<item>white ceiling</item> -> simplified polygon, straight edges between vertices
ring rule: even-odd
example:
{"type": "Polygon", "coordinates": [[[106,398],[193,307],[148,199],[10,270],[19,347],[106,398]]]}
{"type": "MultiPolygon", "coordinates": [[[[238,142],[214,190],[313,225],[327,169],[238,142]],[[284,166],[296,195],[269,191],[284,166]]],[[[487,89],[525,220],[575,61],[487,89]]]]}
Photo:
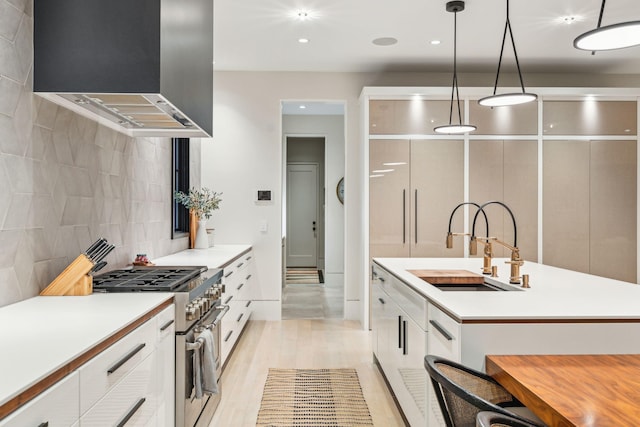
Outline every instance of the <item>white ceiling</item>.
{"type": "MultiPolygon", "coordinates": [[[[424,71],[445,72],[451,70],[453,50],[453,14],[445,11],[445,0],[215,0],[214,52],[216,70],[373,72],[388,71],[424,71]],[[394,37],[399,42],[391,46],[375,46],[371,40],[382,37],[394,37]],[[298,10],[310,11],[312,18],[303,22],[293,17],[298,10]],[[429,42],[435,38],[443,42],[435,47],[429,42]],[[303,37],[311,41],[307,44],[297,43],[303,37]]],[[[601,0],[510,0],[510,17],[521,67],[524,74],[531,72],[565,73],[570,72],[640,74],[640,47],[592,54],[573,48],[573,39],[580,34],[596,27],[601,0]],[[576,17],[573,24],[567,25],[562,18],[569,15],[576,17]]],[[[505,23],[506,0],[467,0],[465,11],[458,14],[458,72],[495,72],[505,23]]],[[[640,0],[608,0],[602,25],[640,19],[640,0]]],[[[505,48],[504,71],[513,71],[515,66],[511,46],[508,40],[505,48]]]]}

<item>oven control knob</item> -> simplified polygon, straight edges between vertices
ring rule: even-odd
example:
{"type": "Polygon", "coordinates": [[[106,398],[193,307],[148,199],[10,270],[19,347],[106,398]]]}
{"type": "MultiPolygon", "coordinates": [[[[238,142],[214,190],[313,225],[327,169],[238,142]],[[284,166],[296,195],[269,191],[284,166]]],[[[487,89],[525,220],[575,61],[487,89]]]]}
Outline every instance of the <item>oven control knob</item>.
{"type": "Polygon", "coordinates": [[[186,307],[186,320],[189,321],[195,320],[197,318],[196,315],[196,307],[193,306],[193,304],[188,304],[186,307]]]}
{"type": "Polygon", "coordinates": [[[218,299],[218,290],[215,288],[209,288],[205,293],[205,298],[206,296],[209,300],[214,301],[217,299],[218,299]]]}
{"type": "Polygon", "coordinates": [[[202,314],[208,311],[209,307],[209,300],[204,298],[198,298],[197,301],[198,306],[200,309],[202,314]]]}

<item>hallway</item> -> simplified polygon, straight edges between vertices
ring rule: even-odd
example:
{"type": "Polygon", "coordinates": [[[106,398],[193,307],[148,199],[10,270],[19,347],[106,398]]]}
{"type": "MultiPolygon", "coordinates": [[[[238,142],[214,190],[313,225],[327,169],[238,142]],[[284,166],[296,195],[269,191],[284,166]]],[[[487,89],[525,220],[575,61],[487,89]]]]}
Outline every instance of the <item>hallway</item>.
{"type": "MultiPolygon", "coordinates": [[[[289,283],[284,285],[282,297],[282,319],[342,319],[344,308],[344,289],[342,283],[336,279],[336,275],[328,275],[324,278],[326,283],[303,284],[299,283],[289,283]]],[[[337,277],[341,280],[341,275],[337,277]]]]}
{"type": "Polygon", "coordinates": [[[390,394],[378,369],[372,361],[370,332],[362,330],[358,322],[346,321],[340,319],[322,320],[301,320],[263,321],[250,321],[244,334],[240,340],[223,374],[222,383],[222,400],[209,427],[251,427],[255,426],[263,389],[269,368],[353,368],[357,370],[362,389],[375,426],[400,427],[404,424],[390,394]]]}

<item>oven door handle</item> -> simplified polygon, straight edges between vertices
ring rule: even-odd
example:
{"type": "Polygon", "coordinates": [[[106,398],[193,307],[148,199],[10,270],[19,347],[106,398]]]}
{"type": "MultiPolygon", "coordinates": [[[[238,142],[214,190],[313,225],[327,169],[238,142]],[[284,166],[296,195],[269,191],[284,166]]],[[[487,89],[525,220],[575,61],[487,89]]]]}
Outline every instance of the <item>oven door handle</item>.
{"type": "Polygon", "coordinates": [[[222,310],[217,316],[212,323],[211,327],[215,327],[222,319],[228,312],[230,310],[230,306],[228,305],[221,305],[216,307],[216,309],[222,309],[222,310]]]}

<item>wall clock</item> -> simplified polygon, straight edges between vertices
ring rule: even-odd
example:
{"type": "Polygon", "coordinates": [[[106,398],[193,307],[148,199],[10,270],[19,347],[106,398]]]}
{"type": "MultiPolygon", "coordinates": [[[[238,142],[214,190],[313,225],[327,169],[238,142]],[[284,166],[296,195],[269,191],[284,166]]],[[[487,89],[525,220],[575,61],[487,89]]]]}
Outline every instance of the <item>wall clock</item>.
{"type": "Polygon", "coordinates": [[[336,191],[337,195],[338,198],[341,203],[344,204],[344,177],[340,179],[337,185],[336,191]]]}

